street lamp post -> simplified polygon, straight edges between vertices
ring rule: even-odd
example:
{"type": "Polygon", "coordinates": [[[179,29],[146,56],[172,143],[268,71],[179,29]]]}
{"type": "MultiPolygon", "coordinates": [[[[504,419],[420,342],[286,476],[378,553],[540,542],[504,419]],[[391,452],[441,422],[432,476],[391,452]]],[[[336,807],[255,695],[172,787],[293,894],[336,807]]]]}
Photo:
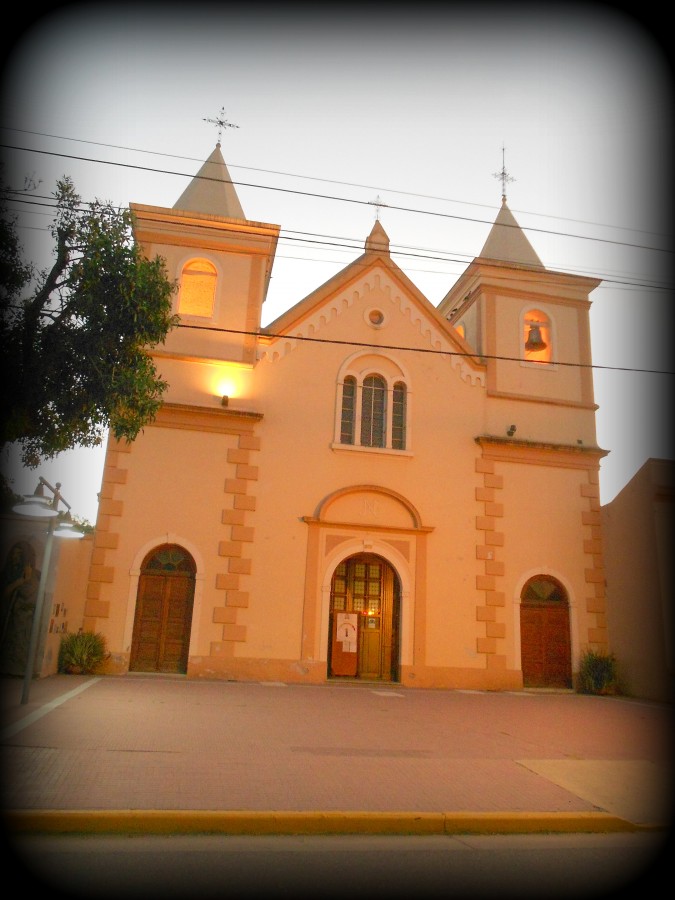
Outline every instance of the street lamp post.
{"type": "Polygon", "coordinates": [[[35,518],[48,518],[47,536],[43,556],[38,591],[31,626],[30,637],[22,689],[21,704],[27,704],[29,697],[30,687],[34,673],[35,661],[40,636],[42,616],[54,536],[74,538],[84,538],[83,533],[73,529],[70,514],[70,506],[60,493],[61,484],[57,482],[55,488],[40,476],[38,487],[33,495],[25,495],[22,502],[12,508],[17,513],[35,518]],[[66,514],[55,529],[55,521],[60,515],[58,507],[61,502],[66,508],[66,514]],[[52,492],[52,498],[46,497],[44,491],[45,486],[52,492]]]}

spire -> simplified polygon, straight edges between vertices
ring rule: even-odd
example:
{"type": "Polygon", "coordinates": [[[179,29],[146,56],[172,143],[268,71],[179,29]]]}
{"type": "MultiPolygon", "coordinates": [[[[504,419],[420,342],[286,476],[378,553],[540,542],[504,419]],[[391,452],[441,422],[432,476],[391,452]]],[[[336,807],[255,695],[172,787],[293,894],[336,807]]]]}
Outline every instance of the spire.
{"type": "Polygon", "coordinates": [[[507,205],[504,196],[500,210],[479,256],[505,262],[544,268],[542,263],[507,205]]]}
{"type": "Polygon", "coordinates": [[[172,209],[209,214],[227,218],[246,219],[220,149],[219,141],[214,150],[173,207],[172,209]]]}
{"type": "Polygon", "coordinates": [[[378,217],[375,222],[373,227],[365,243],[365,250],[368,252],[378,252],[389,253],[389,238],[378,217]]]}
{"type": "Polygon", "coordinates": [[[366,240],[365,245],[366,252],[380,252],[389,253],[389,238],[380,221],[380,208],[386,206],[378,194],[374,201],[368,201],[376,207],[376,219],[370,234],[366,240]]]}
{"type": "Polygon", "coordinates": [[[505,146],[502,144],[502,169],[492,175],[501,181],[502,191],[502,205],[479,257],[483,257],[523,265],[533,266],[544,268],[539,258],[508,207],[506,193],[506,183],[516,181],[507,171],[505,165],[505,146]]]}

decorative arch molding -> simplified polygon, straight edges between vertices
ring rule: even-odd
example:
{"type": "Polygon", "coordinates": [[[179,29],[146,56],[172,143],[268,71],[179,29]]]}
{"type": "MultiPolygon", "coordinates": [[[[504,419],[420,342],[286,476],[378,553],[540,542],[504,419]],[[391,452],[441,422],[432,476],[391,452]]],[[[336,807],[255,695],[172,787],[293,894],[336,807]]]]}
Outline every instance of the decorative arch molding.
{"type": "Polygon", "coordinates": [[[337,564],[350,556],[366,553],[379,555],[394,569],[400,582],[401,594],[400,643],[400,662],[402,666],[424,665],[424,634],[426,627],[427,559],[427,536],[435,528],[423,525],[420,513],[410,501],[401,494],[378,485],[358,484],[339,489],[324,497],[317,505],[315,515],[302,517],[308,528],[307,562],[305,576],[302,658],[323,664],[327,661],[331,579],[337,564]]]}
{"type": "Polygon", "coordinates": [[[353,526],[357,524],[370,530],[410,530],[427,532],[434,529],[422,524],[421,516],[413,504],[401,494],[384,487],[376,485],[363,484],[341,488],[328,495],[320,501],[313,517],[303,517],[306,522],[320,524],[340,524],[353,526]],[[375,511],[369,504],[372,499],[385,501],[389,507],[400,510],[408,519],[407,526],[402,523],[398,524],[381,525],[373,520],[375,511]],[[362,515],[356,519],[340,519],[334,515],[341,505],[345,513],[354,513],[360,500],[362,504],[362,515]],[[363,517],[364,521],[360,524],[358,519],[363,517]],[[332,508],[334,514],[328,515],[332,508]]]}
{"type": "Polygon", "coordinates": [[[203,606],[202,602],[205,582],[205,565],[203,557],[197,545],[187,537],[171,533],[158,535],[141,545],[134,556],[129,573],[129,586],[123,643],[124,654],[130,654],[134,626],[140,574],[142,565],[147,556],[156,548],[165,544],[175,544],[186,550],[192,557],[195,563],[195,589],[193,605],[192,626],[192,635],[197,634],[203,606]]]}
{"type": "Polygon", "coordinates": [[[344,360],[338,371],[337,379],[340,384],[347,373],[358,371],[368,372],[378,360],[385,364],[386,370],[381,373],[390,379],[397,378],[403,380],[409,387],[412,383],[410,373],[405,365],[389,351],[375,347],[357,350],[344,360]],[[359,364],[362,359],[363,365],[359,364]]]}

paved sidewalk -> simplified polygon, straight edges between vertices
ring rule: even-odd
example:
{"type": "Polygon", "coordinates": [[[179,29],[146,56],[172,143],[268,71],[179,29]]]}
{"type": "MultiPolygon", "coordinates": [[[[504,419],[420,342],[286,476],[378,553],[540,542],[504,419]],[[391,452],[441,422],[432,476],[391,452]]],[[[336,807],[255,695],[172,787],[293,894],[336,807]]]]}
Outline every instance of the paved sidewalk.
{"type": "Polygon", "coordinates": [[[605,831],[669,829],[672,816],[672,713],[671,706],[623,698],[584,696],[566,692],[478,692],[407,689],[397,685],[346,683],[316,686],[189,680],[183,677],[132,674],[118,677],[55,676],[32,683],[29,702],[21,706],[22,679],[2,678],[3,809],[9,828],[15,831],[161,833],[501,833],[605,831]]]}

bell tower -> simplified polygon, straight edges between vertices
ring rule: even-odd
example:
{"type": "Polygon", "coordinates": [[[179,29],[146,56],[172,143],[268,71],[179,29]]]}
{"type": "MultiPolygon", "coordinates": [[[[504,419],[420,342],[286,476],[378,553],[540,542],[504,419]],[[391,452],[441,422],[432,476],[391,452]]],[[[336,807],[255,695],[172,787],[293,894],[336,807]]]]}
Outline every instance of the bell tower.
{"type": "Polygon", "coordinates": [[[244,373],[255,365],[262,308],[268,289],[280,228],[274,225],[251,221],[246,218],[222,155],[220,141],[171,209],[131,203],[135,239],[149,257],[160,256],[165,260],[168,276],[177,282],[173,311],[180,317],[179,325],[168,334],[165,344],[152,350],[159,374],[170,384],[165,401],[211,406],[220,393],[235,396],[242,393],[244,373]]]}
{"type": "Polygon", "coordinates": [[[597,279],[548,270],[542,263],[508,206],[505,191],[506,180],[512,180],[504,168],[496,176],[502,179],[502,198],[501,207],[481,251],[441,302],[437,310],[456,328],[485,364],[488,397],[508,401],[509,405],[492,403],[485,423],[493,434],[504,434],[505,418],[529,424],[518,428],[519,434],[534,440],[589,445],[595,445],[595,409],[592,374],[589,312],[591,303],[589,295],[601,282],[597,279]]]}

